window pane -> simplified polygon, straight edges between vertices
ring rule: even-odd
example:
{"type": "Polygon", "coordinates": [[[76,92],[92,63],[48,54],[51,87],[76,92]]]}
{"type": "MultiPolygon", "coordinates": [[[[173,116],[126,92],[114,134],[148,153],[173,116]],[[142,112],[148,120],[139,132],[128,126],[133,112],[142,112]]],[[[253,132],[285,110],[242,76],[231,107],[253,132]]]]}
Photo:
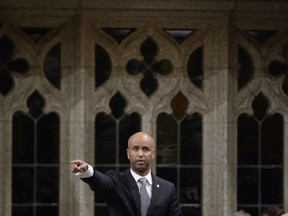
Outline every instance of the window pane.
{"type": "Polygon", "coordinates": [[[190,80],[194,85],[200,89],[202,88],[203,74],[203,53],[204,47],[202,46],[193,51],[189,58],[187,72],[188,70],[188,75],[190,80]]]}
{"type": "Polygon", "coordinates": [[[262,124],[261,131],[261,139],[262,143],[261,146],[262,150],[261,153],[262,164],[273,165],[282,165],[283,159],[283,150],[284,152],[283,145],[283,132],[283,123],[282,116],[276,114],[272,116],[267,118],[266,118],[262,124]]]}
{"type": "Polygon", "coordinates": [[[111,72],[112,65],[111,62],[110,57],[106,50],[101,46],[99,44],[95,44],[95,85],[96,89],[98,87],[109,79],[111,72]]]}
{"type": "Polygon", "coordinates": [[[181,210],[182,210],[182,214],[186,216],[186,215],[189,216],[201,216],[201,207],[182,207],[181,210]]]}
{"type": "Polygon", "coordinates": [[[238,178],[238,183],[237,187],[238,201],[239,204],[257,204],[258,202],[258,171],[255,167],[255,169],[251,168],[238,168],[238,174],[237,172],[238,178]]]}
{"type": "Polygon", "coordinates": [[[37,202],[40,203],[57,203],[58,201],[58,182],[59,184],[58,175],[58,168],[48,167],[41,167],[37,169],[37,202]]]}
{"type": "Polygon", "coordinates": [[[59,159],[59,133],[60,135],[59,126],[59,120],[58,116],[54,113],[50,113],[50,114],[44,116],[38,121],[37,128],[37,159],[38,163],[58,163],[59,159]]]}
{"type": "Polygon", "coordinates": [[[60,89],[61,83],[61,44],[59,43],[50,49],[46,56],[44,64],[44,70],[45,76],[50,83],[55,87],[59,89],[60,89]]]}
{"type": "Polygon", "coordinates": [[[16,112],[13,116],[13,159],[12,159],[14,164],[17,163],[33,163],[34,161],[34,124],[32,120],[26,115],[25,114],[20,112],[16,112]]]}
{"type": "Polygon", "coordinates": [[[19,167],[13,167],[12,174],[12,202],[15,203],[31,203],[33,202],[34,188],[34,170],[33,168],[19,167]]]}
{"type": "Polygon", "coordinates": [[[157,163],[160,164],[172,164],[177,163],[177,124],[174,119],[174,118],[169,115],[165,113],[162,113],[158,116],[157,121],[157,163]]]}
{"type": "Polygon", "coordinates": [[[180,202],[183,203],[201,203],[201,194],[202,186],[201,169],[199,168],[184,168],[180,169],[180,182],[181,180],[180,187],[181,187],[180,192],[181,196],[180,197],[180,202]]]}
{"type": "Polygon", "coordinates": [[[12,211],[12,216],[32,216],[33,214],[33,207],[31,206],[13,206],[12,211]]]}
{"type": "Polygon", "coordinates": [[[258,124],[253,117],[248,116],[243,114],[243,115],[239,116],[238,121],[238,165],[254,165],[258,164],[258,145],[259,133],[258,124]]]}
{"type": "Polygon", "coordinates": [[[39,215],[40,216],[57,216],[58,214],[58,206],[39,206],[35,209],[37,209],[37,216],[39,215]]]}
{"type": "Polygon", "coordinates": [[[283,171],[281,167],[281,169],[271,168],[273,169],[262,169],[261,174],[261,183],[262,203],[267,204],[282,204],[284,187],[283,189],[283,174],[282,176],[283,171]]]}
{"type": "Polygon", "coordinates": [[[95,216],[107,216],[108,215],[107,208],[106,206],[96,206],[95,209],[95,216]]]}
{"type": "Polygon", "coordinates": [[[181,160],[181,164],[187,164],[200,165],[202,161],[202,120],[200,115],[194,114],[196,115],[192,115],[188,116],[182,121],[181,126],[181,154],[180,158],[181,160]]]}
{"type": "Polygon", "coordinates": [[[116,162],[116,124],[112,118],[112,117],[104,113],[100,113],[96,116],[95,127],[95,163],[98,164],[111,164],[116,162]]]}
{"type": "Polygon", "coordinates": [[[174,183],[175,186],[177,186],[177,170],[178,169],[169,167],[161,168],[157,167],[157,174],[158,176],[167,180],[173,183],[174,183]]]}
{"type": "Polygon", "coordinates": [[[239,46],[238,49],[238,89],[240,89],[244,86],[250,81],[254,71],[252,61],[247,51],[243,47],[239,46]]]}

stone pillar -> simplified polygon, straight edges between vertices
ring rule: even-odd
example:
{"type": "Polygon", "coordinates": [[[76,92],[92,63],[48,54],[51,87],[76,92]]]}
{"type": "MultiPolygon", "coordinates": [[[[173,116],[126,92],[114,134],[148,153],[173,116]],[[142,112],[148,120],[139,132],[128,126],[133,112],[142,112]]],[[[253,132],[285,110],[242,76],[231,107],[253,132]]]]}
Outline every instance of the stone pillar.
{"type": "Polygon", "coordinates": [[[229,32],[229,18],[225,16],[217,18],[211,25],[211,29],[205,44],[204,69],[204,92],[207,98],[209,106],[209,111],[203,117],[203,194],[203,200],[202,215],[207,216],[221,215],[222,216],[231,216],[236,209],[236,186],[235,182],[236,174],[236,169],[233,157],[231,157],[235,144],[233,127],[237,127],[232,122],[233,111],[231,101],[231,96],[237,83],[231,74],[233,64],[230,51],[230,42],[231,36],[229,32]]]}
{"type": "Polygon", "coordinates": [[[89,115],[89,100],[95,88],[93,84],[94,78],[90,78],[91,72],[90,74],[91,65],[89,67],[90,51],[86,49],[90,46],[90,50],[93,50],[93,46],[87,41],[87,25],[85,25],[85,17],[82,13],[75,16],[73,20],[74,30],[69,33],[74,32],[72,43],[73,50],[70,54],[70,67],[68,61],[64,69],[68,70],[67,74],[71,83],[70,89],[67,89],[67,97],[71,100],[69,118],[67,122],[62,121],[61,126],[62,128],[61,133],[68,133],[63,135],[65,139],[60,141],[66,147],[61,147],[61,153],[62,157],[61,164],[66,165],[60,169],[62,170],[61,174],[63,178],[60,182],[61,197],[60,204],[60,215],[87,216],[94,216],[94,192],[90,190],[89,186],[82,181],[76,176],[70,172],[70,166],[69,162],[74,159],[81,159],[94,166],[94,139],[90,135],[93,134],[94,119],[89,115]],[[70,184],[67,187],[67,180],[70,184]]]}
{"type": "MultiPolygon", "coordinates": [[[[11,175],[12,175],[11,169],[12,165],[11,161],[12,153],[12,145],[11,147],[12,139],[12,129],[11,131],[12,123],[11,125],[12,120],[6,118],[8,117],[3,114],[5,113],[3,107],[0,107],[0,149],[1,155],[0,160],[1,164],[0,175],[0,215],[6,216],[11,215],[12,191],[11,187],[12,181],[11,175]]],[[[0,105],[0,106],[6,104],[4,103],[0,105]]],[[[5,100],[2,101],[5,102],[5,100]]]]}

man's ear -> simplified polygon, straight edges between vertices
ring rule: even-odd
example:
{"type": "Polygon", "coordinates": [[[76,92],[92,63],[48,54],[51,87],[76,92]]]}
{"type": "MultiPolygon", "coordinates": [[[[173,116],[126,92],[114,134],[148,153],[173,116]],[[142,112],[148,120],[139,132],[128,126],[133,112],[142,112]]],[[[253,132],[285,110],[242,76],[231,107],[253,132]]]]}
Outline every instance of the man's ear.
{"type": "Polygon", "coordinates": [[[153,160],[156,156],[156,150],[154,148],[152,154],[153,152],[152,157],[153,160]]]}
{"type": "Polygon", "coordinates": [[[127,147],[126,151],[128,160],[130,160],[129,153],[129,149],[127,147]]]}

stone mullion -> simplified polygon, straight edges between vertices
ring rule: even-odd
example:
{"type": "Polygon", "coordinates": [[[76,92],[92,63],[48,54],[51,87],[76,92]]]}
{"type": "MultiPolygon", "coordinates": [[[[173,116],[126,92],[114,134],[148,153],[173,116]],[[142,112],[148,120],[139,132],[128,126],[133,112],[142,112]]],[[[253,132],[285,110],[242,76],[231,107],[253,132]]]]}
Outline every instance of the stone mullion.
{"type": "Polygon", "coordinates": [[[234,163],[229,155],[233,149],[232,147],[234,138],[233,133],[232,115],[231,94],[233,94],[233,89],[235,85],[231,70],[230,36],[229,32],[230,26],[228,17],[223,17],[215,20],[205,44],[204,69],[204,92],[207,98],[210,109],[203,117],[203,198],[202,215],[209,216],[219,215],[224,216],[232,215],[236,208],[236,199],[235,186],[235,174],[234,163]]]}
{"type": "MultiPolygon", "coordinates": [[[[91,128],[90,120],[88,121],[86,113],[89,108],[87,102],[92,99],[88,96],[91,95],[90,91],[94,90],[94,85],[90,86],[91,82],[88,74],[90,67],[86,65],[87,57],[87,50],[85,50],[89,45],[87,42],[87,29],[86,18],[83,14],[79,14],[74,17],[74,40],[73,44],[74,48],[72,56],[74,65],[70,66],[74,69],[71,75],[71,87],[70,92],[71,104],[70,113],[71,111],[70,120],[70,144],[71,152],[70,159],[81,159],[93,165],[93,153],[91,153],[91,148],[93,148],[94,144],[93,140],[89,139],[90,135],[93,131],[91,128]]],[[[80,177],[72,176],[71,180],[72,202],[70,206],[71,215],[76,216],[90,216],[94,215],[94,194],[87,185],[78,178],[80,177]]]]}
{"type": "Polygon", "coordinates": [[[0,215],[7,216],[11,215],[12,192],[11,183],[12,185],[12,162],[11,164],[12,158],[11,160],[12,154],[12,124],[10,123],[12,120],[9,121],[9,119],[5,118],[5,115],[0,115],[0,145],[1,159],[0,161],[2,165],[0,172],[0,215]]]}

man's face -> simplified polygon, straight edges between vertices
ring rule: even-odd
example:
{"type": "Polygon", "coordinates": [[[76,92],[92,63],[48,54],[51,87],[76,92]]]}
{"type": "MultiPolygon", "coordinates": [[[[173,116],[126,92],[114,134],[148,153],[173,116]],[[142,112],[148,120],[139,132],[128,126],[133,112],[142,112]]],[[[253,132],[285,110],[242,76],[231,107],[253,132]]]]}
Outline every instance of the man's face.
{"type": "Polygon", "coordinates": [[[142,176],[144,176],[148,174],[150,170],[151,166],[151,163],[154,158],[155,151],[154,147],[154,143],[152,138],[149,135],[142,132],[139,132],[133,135],[132,135],[128,141],[128,143],[127,156],[130,162],[133,171],[142,176]]]}

